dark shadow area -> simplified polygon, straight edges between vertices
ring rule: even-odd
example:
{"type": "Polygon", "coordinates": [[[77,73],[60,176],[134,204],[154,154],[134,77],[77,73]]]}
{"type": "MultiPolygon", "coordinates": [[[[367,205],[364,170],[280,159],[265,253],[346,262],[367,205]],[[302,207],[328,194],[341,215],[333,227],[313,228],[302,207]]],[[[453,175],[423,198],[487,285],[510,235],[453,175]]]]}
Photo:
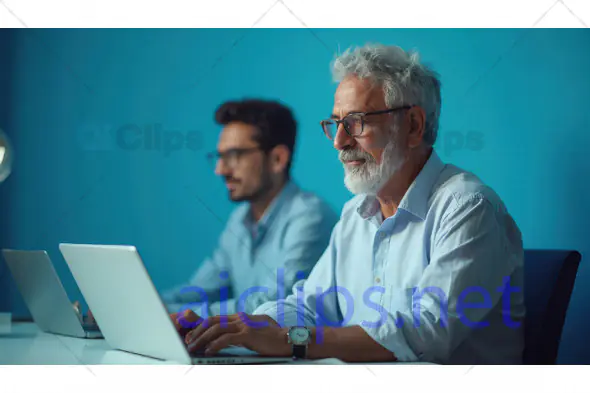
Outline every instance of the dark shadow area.
{"type": "MultiPolygon", "coordinates": [[[[0,127],[8,136],[12,140],[14,140],[12,126],[11,111],[12,99],[12,72],[14,65],[15,50],[17,29],[0,29],[0,127]]],[[[4,183],[0,184],[0,248],[8,247],[13,240],[10,228],[13,219],[10,207],[10,183],[11,177],[9,176],[4,183]]],[[[12,284],[12,280],[2,257],[0,257],[0,312],[10,311],[11,305],[10,296],[12,284]]]]}

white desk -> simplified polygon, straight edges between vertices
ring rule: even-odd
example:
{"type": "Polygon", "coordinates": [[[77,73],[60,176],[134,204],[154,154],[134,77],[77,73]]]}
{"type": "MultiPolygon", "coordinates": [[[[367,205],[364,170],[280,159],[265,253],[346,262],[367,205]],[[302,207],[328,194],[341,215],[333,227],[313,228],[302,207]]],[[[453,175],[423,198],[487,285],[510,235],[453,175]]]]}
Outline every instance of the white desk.
{"type": "MultiPolygon", "coordinates": [[[[84,390],[91,392],[119,391],[125,388],[134,391],[148,390],[187,391],[197,386],[202,390],[218,391],[221,381],[228,381],[227,367],[210,366],[204,373],[196,367],[153,367],[153,365],[174,365],[178,363],[149,358],[111,349],[104,339],[79,339],[43,333],[33,323],[13,323],[9,333],[0,332],[0,391],[5,387],[20,387],[22,391],[43,391],[57,383],[60,387],[59,392],[80,391],[80,386],[85,386],[84,390]],[[84,367],[77,370],[70,367],[40,367],[33,370],[19,367],[8,368],[1,365],[80,365],[84,367]],[[117,368],[112,365],[137,365],[145,367],[133,367],[117,368]]],[[[400,390],[411,390],[419,386],[421,390],[438,390],[450,385],[455,393],[473,392],[473,387],[485,380],[486,391],[500,391],[506,388],[506,380],[513,379],[514,390],[525,391],[533,386],[540,391],[584,391],[584,369],[580,367],[521,367],[499,366],[475,367],[466,365],[460,366],[441,366],[428,363],[381,363],[348,365],[344,367],[310,367],[301,369],[311,387],[318,391],[337,391],[344,392],[373,391],[377,392],[391,390],[392,383],[400,390]],[[407,365],[419,365],[425,367],[404,367],[407,365]]],[[[269,386],[277,386],[285,381],[292,381],[293,371],[288,366],[297,364],[318,365],[341,365],[346,364],[336,359],[291,363],[286,367],[277,366],[270,375],[265,367],[252,367],[236,369],[228,366],[236,380],[244,380],[239,387],[240,392],[260,392],[258,382],[262,380],[269,386]]],[[[289,382],[284,391],[301,392],[301,385],[289,382]]]]}
{"type": "Polygon", "coordinates": [[[85,339],[69,337],[45,333],[40,331],[34,323],[13,323],[10,333],[0,333],[0,364],[23,365],[110,365],[121,364],[125,365],[176,364],[171,362],[167,362],[111,349],[104,339],[85,339]]]}
{"type": "MultiPolygon", "coordinates": [[[[164,361],[112,349],[104,339],[85,339],[69,337],[41,332],[34,323],[13,323],[9,332],[0,333],[0,365],[138,365],[179,364],[172,361],[164,361]]],[[[335,365],[344,363],[336,359],[325,359],[314,361],[300,361],[295,364],[328,364],[335,365]]]]}
{"type": "MultiPolygon", "coordinates": [[[[34,323],[22,323],[12,323],[9,333],[0,331],[0,365],[138,365],[179,364],[175,362],[156,359],[112,349],[104,339],[83,339],[45,333],[39,330],[34,323]]],[[[321,360],[298,361],[290,364],[305,365],[341,365],[345,363],[337,359],[323,359],[321,360]]],[[[432,365],[432,363],[402,363],[416,365],[432,365]]],[[[398,363],[386,363],[390,364],[400,364],[398,363]]]]}

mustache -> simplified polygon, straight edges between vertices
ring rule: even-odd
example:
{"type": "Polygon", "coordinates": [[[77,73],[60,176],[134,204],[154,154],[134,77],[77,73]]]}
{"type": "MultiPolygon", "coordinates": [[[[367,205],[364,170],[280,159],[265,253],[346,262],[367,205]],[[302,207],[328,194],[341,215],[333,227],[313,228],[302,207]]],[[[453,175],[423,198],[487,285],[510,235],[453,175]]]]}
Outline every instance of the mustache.
{"type": "Polygon", "coordinates": [[[347,149],[339,151],[339,158],[342,162],[346,161],[365,160],[367,162],[375,162],[375,159],[368,153],[361,150],[351,149],[347,149]]]}

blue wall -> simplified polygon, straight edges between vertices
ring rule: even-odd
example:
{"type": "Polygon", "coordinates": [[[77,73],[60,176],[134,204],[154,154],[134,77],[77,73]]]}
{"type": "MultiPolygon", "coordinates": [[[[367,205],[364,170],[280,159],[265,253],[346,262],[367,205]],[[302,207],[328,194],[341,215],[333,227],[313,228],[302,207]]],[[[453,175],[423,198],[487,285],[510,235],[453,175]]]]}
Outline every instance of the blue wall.
{"type": "MultiPolygon", "coordinates": [[[[215,147],[218,130],[211,117],[216,106],[223,100],[245,96],[279,97],[294,108],[301,127],[293,176],[303,187],[317,192],[339,210],[350,195],[342,184],[342,169],[330,144],[323,136],[317,122],[331,111],[335,85],[330,82],[329,63],[336,49],[375,41],[417,49],[441,73],[443,84],[443,112],[438,150],[443,159],[475,172],[500,193],[522,230],[526,248],[571,248],[590,256],[589,222],[590,216],[590,165],[585,155],[590,144],[590,34],[589,30],[317,30],[305,30],[38,30],[0,31],[0,123],[16,145],[16,166],[13,174],[0,188],[0,247],[48,249],[72,298],[81,296],[57,248],[59,242],[133,244],[138,247],[157,286],[163,288],[178,282],[198,265],[212,247],[232,207],[220,180],[214,176],[204,154],[215,147]],[[109,140],[109,131],[130,124],[142,128],[156,127],[196,138],[182,149],[165,154],[146,143],[138,150],[125,149],[109,140]]],[[[585,301],[590,291],[590,264],[583,259],[566,325],[560,359],[561,363],[590,363],[590,345],[585,333],[585,301]]],[[[26,308],[0,265],[0,307],[25,316],[26,308]]]]}

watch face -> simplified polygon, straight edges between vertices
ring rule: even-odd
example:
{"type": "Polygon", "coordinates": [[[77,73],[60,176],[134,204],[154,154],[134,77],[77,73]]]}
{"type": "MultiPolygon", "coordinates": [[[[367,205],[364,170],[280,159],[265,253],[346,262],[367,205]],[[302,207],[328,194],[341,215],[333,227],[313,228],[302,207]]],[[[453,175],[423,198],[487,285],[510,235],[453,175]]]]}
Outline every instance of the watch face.
{"type": "Polygon", "coordinates": [[[298,344],[303,344],[307,342],[309,338],[310,335],[308,330],[304,328],[294,328],[290,331],[289,336],[293,342],[293,343],[298,344]]]}

